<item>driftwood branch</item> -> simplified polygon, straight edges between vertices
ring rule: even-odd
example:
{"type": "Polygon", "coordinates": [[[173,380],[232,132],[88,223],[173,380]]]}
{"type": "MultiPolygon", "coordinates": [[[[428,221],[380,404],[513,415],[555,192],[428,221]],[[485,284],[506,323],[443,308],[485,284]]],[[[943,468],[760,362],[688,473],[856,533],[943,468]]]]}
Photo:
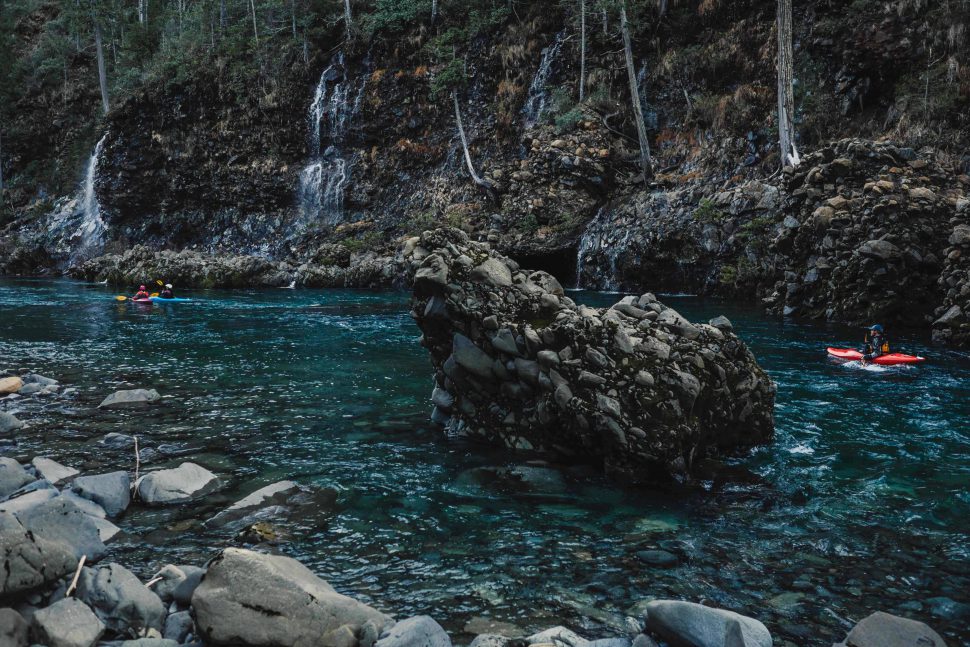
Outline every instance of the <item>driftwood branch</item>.
{"type": "Polygon", "coordinates": [[[77,568],[69,586],[65,594],[65,597],[71,597],[76,589],[80,574],[86,561],[86,555],[82,555],[78,563],[77,568]]]}

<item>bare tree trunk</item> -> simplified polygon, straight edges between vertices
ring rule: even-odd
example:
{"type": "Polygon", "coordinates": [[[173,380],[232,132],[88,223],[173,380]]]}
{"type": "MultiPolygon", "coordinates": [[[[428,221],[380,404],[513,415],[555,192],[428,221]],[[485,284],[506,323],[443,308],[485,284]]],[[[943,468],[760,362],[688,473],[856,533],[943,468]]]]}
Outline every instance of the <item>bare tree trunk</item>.
{"type": "Polygon", "coordinates": [[[607,12],[604,7],[601,12],[602,20],[602,27],[604,35],[608,35],[608,16],[607,12]]]}
{"type": "Polygon", "coordinates": [[[483,188],[488,192],[490,196],[493,195],[494,190],[490,183],[479,176],[472,161],[465,132],[462,121],[457,95],[457,91],[453,91],[453,99],[456,122],[458,131],[462,145],[465,160],[467,168],[472,179],[475,184],[483,188]]]}
{"type": "Polygon", "coordinates": [[[4,206],[3,205],[3,167],[2,144],[2,131],[0,131],[0,207],[4,206]]]}
{"type": "Polygon", "coordinates": [[[102,37],[100,24],[96,19],[94,25],[95,37],[99,82],[104,112],[109,112],[109,98],[105,64],[102,43],[102,37]]]}
{"type": "Polygon", "coordinates": [[[352,15],[351,10],[350,0],[344,0],[344,14],[345,26],[348,37],[351,35],[353,27],[352,15]]]}
{"type": "Polygon", "coordinates": [[[792,31],[792,0],[778,0],[777,11],[778,55],[777,68],[778,98],[778,121],[779,141],[782,167],[799,165],[800,159],[794,140],[793,60],[792,31]]]}
{"type": "Polygon", "coordinates": [[[227,26],[227,13],[225,0],[220,0],[220,20],[219,18],[220,26],[220,33],[224,32],[227,26]]]}
{"type": "Polygon", "coordinates": [[[431,22],[432,26],[436,22],[438,9],[438,4],[437,0],[432,0],[431,17],[431,22]]]}
{"type": "Polygon", "coordinates": [[[624,3],[620,10],[622,37],[623,35],[625,59],[635,123],[637,130],[640,150],[642,177],[644,184],[653,176],[650,148],[642,111],[642,106],[632,52],[630,33],[624,3]]]}
{"type": "Polygon", "coordinates": [[[661,17],[665,16],[668,8],[668,0],[658,0],[658,12],[661,17]]]}
{"type": "Polygon", "coordinates": [[[254,32],[254,40],[257,47],[259,43],[258,38],[258,31],[257,26],[256,11],[255,7],[254,0],[250,0],[250,6],[252,15],[252,19],[254,32]]]}
{"type": "Polygon", "coordinates": [[[291,0],[291,19],[292,35],[295,40],[297,37],[296,8],[295,4],[296,0],[291,0]]]}
{"type": "Polygon", "coordinates": [[[580,0],[580,7],[581,38],[580,67],[579,90],[579,100],[581,104],[584,101],[585,93],[586,60],[586,0],[580,0]]]}
{"type": "Polygon", "coordinates": [[[138,16],[139,24],[143,25],[146,23],[147,15],[147,0],[138,0],[138,16]]]}

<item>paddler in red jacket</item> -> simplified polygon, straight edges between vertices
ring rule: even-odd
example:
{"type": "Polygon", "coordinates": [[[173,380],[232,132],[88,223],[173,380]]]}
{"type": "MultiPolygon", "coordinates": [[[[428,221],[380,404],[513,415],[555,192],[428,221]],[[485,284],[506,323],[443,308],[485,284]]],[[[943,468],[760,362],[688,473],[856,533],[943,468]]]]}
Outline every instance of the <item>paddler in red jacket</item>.
{"type": "Polygon", "coordinates": [[[141,285],[138,292],[134,295],[133,300],[145,300],[150,298],[150,294],[147,291],[145,285],[141,285]]]}

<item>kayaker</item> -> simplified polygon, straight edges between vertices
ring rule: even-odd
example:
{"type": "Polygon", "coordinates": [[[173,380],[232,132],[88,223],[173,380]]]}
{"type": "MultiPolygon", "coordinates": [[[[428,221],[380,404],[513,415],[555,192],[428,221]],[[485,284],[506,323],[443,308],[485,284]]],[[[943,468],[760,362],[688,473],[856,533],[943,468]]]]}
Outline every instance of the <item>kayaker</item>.
{"type": "Polygon", "coordinates": [[[172,284],[165,284],[164,289],[160,293],[160,298],[166,299],[170,299],[174,298],[173,288],[172,284]]]}
{"type": "Polygon", "coordinates": [[[879,356],[890,353],[890,348],[889,343],[883,328],[880,324],[875,324],[869,328],[865,342],[865,349],[863,355],[863,362],[869,362],[879,356]]]}
{"type": "Polygon", "coordinates": [[[134,295],[133,300],[145,300],[150,299],[150,295],[147,291],[145,285],[141,285],[138,292],[134,295]]]}

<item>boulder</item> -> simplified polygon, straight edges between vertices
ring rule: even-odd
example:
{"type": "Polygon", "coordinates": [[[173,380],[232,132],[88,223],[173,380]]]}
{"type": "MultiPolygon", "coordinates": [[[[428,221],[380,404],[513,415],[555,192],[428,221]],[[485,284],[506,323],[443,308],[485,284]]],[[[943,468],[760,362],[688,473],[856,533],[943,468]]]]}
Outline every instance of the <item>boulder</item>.
{"type": "Polygon", "coordinates": [[[152,576],[151,580],[158,580],[153,589],[163,602],[168,603],[173,601],[186,606],[190,603],[192,593],[204,574],[204,569],[198,567],[186,565],[179,566],[172,564],[167,564],[152,576]]]}
{"type": "Polygon", "coordinates": [[[32,482],[17,492],[12,493],[6,501],[0,502],[0,512],[5,512],[13,514],[18,514],[34,507],[44,502],[52,499],[58,497],[58,491],[52,487],[44,487],[30,488],[36,483],[46,483],[46,481],[32,482]]]}
{"type": "Polygon", "coordinates": [[[10,377],[0,378],[0,396],[3,396],[18,392],[22,388],[24,383],[20,377],[14,376],[10,377]]]}
{"type": "Polygon", "coordinates": [[[174,641],[177,643],[184,643],[193,628],[193,622],[189,610],[172,613],[166,619],[163,632],[163,638],[174,641]]]}
{"type": "Polygon", "coordinates": [[[0,411],[0,436],[7,435],[24,427],[26,424],[21,421],[12,414],[4,411],[0,411]]]}
{"type": "Polygon", "coordinates": [[[159,393],[153,389],[133,389],[129,390],[120,390],[108,396],[99,404],[99,408],[106,409],[113,409],[137,407],[145,406],[160,399],[159,393]]]}
{"type": "Polygon", "coordinates": [[[83,512],[89,516],[104,519],[107,517],[107,512],[98,504],[91,500],[80,496],[69,490],[64,490],[58,496],[69,500],[83,512]]]}
{"type": "Polygon", "coordinates": [[[9,496],[27,484],[35,480],[16,460],[6,457],[0,457],[0,499],[9,496]]]}
{"type": "Polygon", "coordinates": [[[43,457],[36,457],[31,461],[39,477],[45,479],[55,485],[72,477],[80,473],[78,470],[61,464],[49,458],[43,457]]]}
{"type": "Polygon", "coordinates": [[[166,611],[161,599],[141,582],[136,576],[119,564],[111,563],[98,568],[83,568],[78,581],[77,597],[91,607],[108,629],[116,633],[137,635],[151,629],[161,632],[166,611]]]}
{"type": "Polygon", "coordinates": [[[772,638],[766,627],[759,621],[730,611],[713,608],[691,602],[667,600],[656,600],[647,604],[645,608],[648,628],[675,647],[772,647],[772,638]]]}
{"type": "Polygon", "coordinates": [[[429,616],[416,616],[396,623],[381,636],[374,647],[451,647],[452,643],[448,635],[438,623],[429,616]]]}
{"type": "Polygon", "coordinates": [[[510,269],[507,264],[498,259],[493,257],[489,257],[471,271],[471,279],[475,281],[481,281],[493,286],[502,287],[512,286],[512,274],[510,269]]]}
{"type": "Polygon", "coordinates": [[[29,628],[28,624],[18,612],[10,608],[0,608],[0,645],[7,647],[27,647],[28,643],[28,634],[29,628]]]}
{"type": "Polygon", "coordinates": [[[71,547],[59,542],[51,540],[30,532],[10,513],[0,513],[0,562],[5,566],[0,571],[0,598],[50,584],[66,574],[74,571],[78,561],[71,547]]]}
{"type": "Polygon", "coordinates": [[[105,626],[88,606],[75,598],[65,598],[48,607],[35,612],[32,619],[32,629],[36,639],[41,643],[50,647],[93,647],[104,632],[105,626]]]}
{"type": "Polygon", "coordinates": [[[58,541],[71,547],[76,558],[86,555],[89,562],[97,561],[105,554],[106,549],[95,521],[69,500],[63,497],[57,496],[30,508],[17,512],[17,517],[24,527],[33,533],[50,540],[58,541]]]}
{"type": "Polygon", "coordinates": [[[332,587],[294,559],[229,547],[210,563],[205,577],[192,596],[197,630],[207,644],[226,645],[239,643],[285,647],[314,644],[324,635],[345,625],[358,629],[370,620],[381,628],[390,624],[391,618],[368,606],[336,592],[332,587]]]}
{"type": "Polygon", "coordinates": [[[264,487],[241,499],[206,521],[205,524],[211,526],[220,526],[245,516],[262,507],[284,503],[290,497],[300,491],[299,485],[292,481],[284,480],[264,487]]]}
{"type": "Polygon", "coordinates": [[[896,616],[883,612],[875,612],[856,624],[843,642],[832,647],[946,647],[946,643],[933,629],[921,622],[896,616]]]}
{"type": "Polygon", "coordinates": [[[182,606],[189,606],[195,590],[201,582],[201,581],[207,571],[203,568],[187,565],[183,565],[179,567],[186,577],[172,589],[172,599],[178,604],[182,606]]]}
{"type": "Polygon", "coordinates": [[[496,634],[480,634],[475,637],[470,644],[469,647],[505,647],[510,643],[511,639],[502,635],[496,634]]]}
{"type": "Polygon", "coordinates": [[[526,642],[530,645],[543,644],[552,644],[558,647],[589,647],[590,641],[562,626],[558,626],[533,635],[526,638],[526,642]]]}
{"type": "Polygon", "coordinates": [[[149,504],[174,504],[188,502],[210,493],[218,488],[220,484],[215,474],[197,464],[186,462],[175,468],[159,470],[147,473],[138,480],[135,485],[138,498],[142,501],[149,504]]]}
{"type": "Polygon", "coordinates": [[[131,485],[129,475],[125,470],[102,474],[77,477],[72,484],[72,490],[79,496],[90,500],[101,506],[109,516],[114,517],[119,515],[126,510],[130,502],[131,492],[131,485]]]}

